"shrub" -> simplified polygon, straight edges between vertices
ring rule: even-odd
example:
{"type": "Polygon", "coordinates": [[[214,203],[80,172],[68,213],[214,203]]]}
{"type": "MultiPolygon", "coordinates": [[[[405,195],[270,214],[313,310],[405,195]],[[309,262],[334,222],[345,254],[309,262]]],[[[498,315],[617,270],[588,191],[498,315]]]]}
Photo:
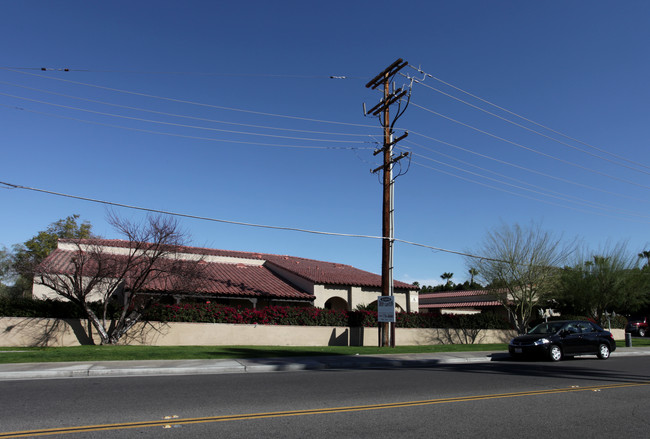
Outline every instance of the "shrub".
{"type": "MultiPolygon", "coordinates": [[[[454,328],[477,329],[511,329],[512,325],[501,315],[497,313],[487,312],[469,315],[462,315],[427,313],[400,312],[396,314],[396,326],[399,328],[454,328]]],[[[350,320],[350,326],[377,327],[377,312],[367,311],[356,311],[351,313],[350,320]]]]}
{"type": "Polygon", "coordinates": [[[492,312],[485,312],[481,313],[468,315],[462,314],[458,315],[452,314],[422,313],[397,313],[397,327],[412,328],[453,328],[476,329],[511,329],[512,325],[500,314],[492,312]]]}
{"type": "MultiPolygon", "coordinates": [[[[144,319],[152,321],[176,322],[217,323],[275,325],[327,326],[349,327],[347,326],[377,327],[377,312],[371,310],[343,311],[306,307],[274,306],[257,309],[225,306],[220,304],[199,303],[169,304],[155,303],[145,311],[144,319]]],[[[398,328],[454,328],[477,329],[510,329],[511,325],[500,315],[490,312],[471,315],[451,315],[411,313],[401,312],[396,314],[398,328]]],[[[85,318],[81,310],[73,303],[53,300],[37,300],[21,298],[0,298],[0,316],[55,318],[85,318]]],[[[120,311],[117,307],[111,307],[109,315],[120,311]]],[[[93,305],[97,312],[101,315],[99,305],[93,305]]]]}
{"type": "Polygon", "coordinates": [[[23,317],[58,318],[64,319],[67,318],[82,318],[83,316],[79,308],[70,302],[66,302],[53,300],[36,300],[29,298],[16,297],[18,298],[0,297],[0,316],[23,317]]]}
{"type": "Polygon", "coordinates": [[[171,305],[155,304],[147,310],[145,317],[149,320],[154,320],[166,322],[197,322],[284,325],[325,326],[348,326],[348,313],[344,311],[327,310],[316,308],[294,307],[274,306],[257,309],[224,306],[219,304],[188,303],[171,305]]]}

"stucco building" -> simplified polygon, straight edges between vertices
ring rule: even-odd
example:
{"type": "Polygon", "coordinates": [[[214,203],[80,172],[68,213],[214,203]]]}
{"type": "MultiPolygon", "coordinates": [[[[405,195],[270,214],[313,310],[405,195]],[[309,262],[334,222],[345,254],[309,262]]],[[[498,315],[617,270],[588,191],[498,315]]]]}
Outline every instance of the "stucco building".
{"type": "MultiPolygon", "coordinates": [[[[164,282],[149,282],[140,293],[155,296],[160,300],[187,301],[208,301],[234,306],[259,307],[275,305],[314,306],[322,308],[354,310],[358,305],[374,304],[381,293],[381,276],[348,265],[284,255],[234,251],[182,246],[173,247],[173,257],[198,262],[202,265],[201,280],[190,289],[170,291],[164,282]]],[[[72,258],[81,250],[87,248],[126,258],[132,250],[132,245],[129,241],[96,239],[84,240],[74,240],[60,239],[56,250],[49,255],[41,265],[41,272],[66,272],[72,269],[72,258]]],[[[396,309],[418,313],[418,288],[404,282],[394,281],[396,309]]],[[[33,294],[36,299],[58,298],[56,292],[35,281],[33,294]]],[[[123,287],[129,289],[128,280],[123,287]]]]}
{"type": "Polygon", "coordinates": [[[424,313],[429,312],[438,312],[442,314],[476,314],[485,311],[503,311],[503,306],[494,293],[488,290],[467,290],[463,291],[446,291],[430,293],[421,293],[419,296],[419,310],[424,313]]]}

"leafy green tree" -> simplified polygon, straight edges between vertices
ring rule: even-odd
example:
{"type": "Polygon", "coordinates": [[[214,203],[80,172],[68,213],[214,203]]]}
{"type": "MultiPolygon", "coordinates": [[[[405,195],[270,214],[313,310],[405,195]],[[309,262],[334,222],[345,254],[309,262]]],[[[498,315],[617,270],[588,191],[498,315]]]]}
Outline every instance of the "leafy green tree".
{"type": "Polygon", "coordinates": [[[10,252],[5,247],[0,248],[0,296],[2,296],[10,294],[10,287],[6,284],[11,281],[12,273],[12,261],[10,252]]]}
{"type": "Polygon", "coordinates": [[[24,295],[31,292],[34,274],[34,270],[51,252],[57,248],[58,238],[77,239],[93,238],[94,236],[91,231],[92,227],[90,223],[85,221],[80,224],[78,223],[79,215],[75,214],[50,224],[46,230],[39,232],[33,237],[22,244],[13,245],[13,254],[11,266],[17,276],[13,289],[19,294],[24,295]]]}
{"type": "Polygon", "coordinates": [[[557,297],[563,307],[574,313],[587,315],[600,324],[605,311],[622,313],[635,311],[647,302],[650,283],[650,273],[646,270],[639,269],[637,259],[627,254],[625,245],[620,244],[612,248],[596,253],[589,253],[581,255],[582,260],[562,270],[557,297]]]}
{"type": "Polygon", "coordinates": [[[479,255],[480,259],[468,257],[466,261],[468,266],[477,270],[479,276],[507,310],[518,331],[523,334],[534,315],[534,307],[554,289],[560,268],[574,249],[573,243],[564,246],[560,237],[542,229],[540,225],[533,223],[527,226],[521,226],[517,224],[511,226],[504,223],[499,227],[489,231],[481,246],[471,253],[479,255]]]}
{"type": "Polygon", "coordinates": [[[7,248],[3,246],[0,250],[0,281],[5,281],[10,275],[11,268],[12,264],[11,256],[7,248]]]}

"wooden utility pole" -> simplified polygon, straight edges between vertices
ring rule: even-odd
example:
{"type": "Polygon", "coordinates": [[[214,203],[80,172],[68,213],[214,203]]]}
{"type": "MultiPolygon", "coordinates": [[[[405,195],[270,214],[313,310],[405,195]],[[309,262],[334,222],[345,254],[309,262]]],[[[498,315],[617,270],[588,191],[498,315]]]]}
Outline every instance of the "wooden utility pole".
{"type": "MultiPolygon", "coordinates": [[[[409,63],[398,59],[372,80],[366,84],[367,88],[375,89],[383,84],[383,99],[374,107],[366,113],[375,116],[384,115],[380,118],[383,128],[383,148],[374,152],[376,156],[383,151],[383,165],[373,171],[373,173],[383,170],[382,248],[382,296],[393,296],[392,261],[393,237],[393,210],[392,195],[393,175],[392,170],[393,164],[409,155],[404,153],[397,157],[393,157],[393,146],[408,135],[407,133],[397,139],[393,140],[389,109],[390,105],[397,102],[408,93],[401,89],[390,94],[390,83],[395,74],[409,63]]],[[[379,323],[379,347],[395,346],[394,323],[379,323]]]]}

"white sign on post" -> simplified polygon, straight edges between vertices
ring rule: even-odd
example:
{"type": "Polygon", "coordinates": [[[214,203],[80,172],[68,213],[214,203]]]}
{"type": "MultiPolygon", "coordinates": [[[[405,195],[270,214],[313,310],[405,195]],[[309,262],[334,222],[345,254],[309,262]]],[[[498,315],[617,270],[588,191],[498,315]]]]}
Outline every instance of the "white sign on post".
{"type": "Polygon", "coordinates": [[[389,322],[395,322],[395,303],[394,296],[379,296],[377,301],[378,307],[378,322],[382,323],[389,322]]]}

